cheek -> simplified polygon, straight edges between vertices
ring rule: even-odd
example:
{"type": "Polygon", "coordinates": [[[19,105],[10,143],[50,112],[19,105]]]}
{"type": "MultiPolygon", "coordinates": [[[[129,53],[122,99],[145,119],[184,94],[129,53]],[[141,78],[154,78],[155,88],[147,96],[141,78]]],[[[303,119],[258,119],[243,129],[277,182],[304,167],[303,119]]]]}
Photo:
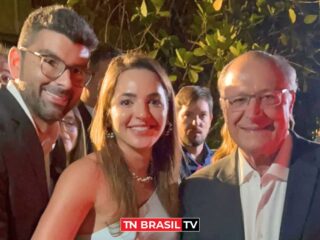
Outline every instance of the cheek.
{"type": "Polygon", "coordinates": [[[282,128],[286,125],[289,124],[290,114],[290,113],[289,109],[285,107],[279,106],[279,107],[267,110],[265,110],[265,115],[274,122],[274,125],[282,128]]]}
{"type": "Polygon", "coordinates": [[[70,134],[71,140],[72,138],[72,143],[75,144],[78,136],[78,130],[75,131],[71,133],[70,134]]]}
{"type": "Polygon", "coordinates": [[[235,126],[237,125],[239,121],[241,121],[244,116],[244,114],[240,112],[227,112],[225,115],[225,121],[229,127],[235,126]]]}
{"type": "Polygon", "coordinates": [[[127,124],[130,120],[129,114],[129,110],[125,109],[119,109],[116,107],[112,107],[110,112],[111,116],[112,127],[114,130],[114,131],[118,132],[121,127],[122,126],[127,124]]]}
{"type": "Polygon", "coordinates": [[[72,91],[72,98],[70,102],[70,106],[71,108],[77,104],[80,98],[83,88],[73,88],[72,91]]]}
{"type": "Polygon", "coordinates": [[[167,109],[161,109],[153,108],[155,109],[150,109],[150,112],[152,116],[159,124],[163,124],[163,123],[165,124],[167,120],[167,116],[168,112],[167,109]]]}

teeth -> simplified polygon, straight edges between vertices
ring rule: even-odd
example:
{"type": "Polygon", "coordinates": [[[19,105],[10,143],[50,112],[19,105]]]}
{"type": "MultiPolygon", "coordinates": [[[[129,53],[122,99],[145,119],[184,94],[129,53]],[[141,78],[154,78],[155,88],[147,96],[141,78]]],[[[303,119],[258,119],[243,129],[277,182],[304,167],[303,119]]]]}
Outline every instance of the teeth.
{"type": "Polygon", "coordinates": [[[52,94],[54,93],[47,91],[49,90],[45,90],[48,94],[54,97],[61,99],[66,100],[67,97],[65,96],[59,96],[55,94],[52,94]]]}
{"type": "Polygon", "coordinates": [[[132,127],[131,129],[138,131],[145,131],[149,129],[149,127],[145,126],[142,127],[142,126],[138,127],[132,127]]]}

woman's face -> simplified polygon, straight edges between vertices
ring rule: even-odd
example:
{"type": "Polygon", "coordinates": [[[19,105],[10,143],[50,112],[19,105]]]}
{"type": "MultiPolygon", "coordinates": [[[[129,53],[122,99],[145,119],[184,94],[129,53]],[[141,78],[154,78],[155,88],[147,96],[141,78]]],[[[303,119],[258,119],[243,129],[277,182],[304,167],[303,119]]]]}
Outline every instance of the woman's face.
{"type": "Polygon", "coordinates": [[[165,91],[161,84],[158,76],[154,73],[146,69],[140,69],[136,68],[134,69],[126,70],[119,75],[111,105],[110,113],[112,122],[113,131],[116,136],[118,143],[120,147],[139,149],[151,149],[152,147],[158,140],[162,134],[167,121],[168,105],[165,91]]]}
{"type": "Polygon", "coordinates": [[[74,113],[72,109],[71,111],[68,112],[60,122],[60,135],[65,147],[67,153],[69,153],[74,149],[76,145],[79,132],[79,127],[74,113]]]}

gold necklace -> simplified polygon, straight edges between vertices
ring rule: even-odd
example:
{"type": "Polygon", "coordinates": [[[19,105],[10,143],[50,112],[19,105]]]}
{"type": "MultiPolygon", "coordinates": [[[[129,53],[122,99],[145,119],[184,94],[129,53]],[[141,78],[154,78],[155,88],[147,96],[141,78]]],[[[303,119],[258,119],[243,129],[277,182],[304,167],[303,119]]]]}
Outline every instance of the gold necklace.
{"type": "Polygon", "coordinates": [[[131,171],[130,171],[133,177],[137,182],[141,183],[145,183],[149,182],[153,180],[153,176],[149,176],[143,177],[138,176],[137,174],[131,171]]]}

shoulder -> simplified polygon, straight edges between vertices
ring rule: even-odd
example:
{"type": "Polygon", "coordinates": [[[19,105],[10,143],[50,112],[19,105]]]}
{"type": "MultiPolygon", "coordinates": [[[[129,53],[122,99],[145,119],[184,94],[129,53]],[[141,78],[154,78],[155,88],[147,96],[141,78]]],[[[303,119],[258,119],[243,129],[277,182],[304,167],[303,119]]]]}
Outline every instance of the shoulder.
{"type": "Polygon", "coordinates": [[[207,194],[208,189],[212,189],[212,186],[218,184],[223,179],[228,179],[233,176],[235,171],[235,167],[232,154],[226,157],[199,170],[184,180],[182,182],[180,186],[180,194],[186,195],[190,195],[191,198],[193,198],[193,195],[198,195],[207,194]]]}
{"type": "Polygon", "coordinates": [[[212,180],[216,178],[219,173],[225,169],[228,164],[229,166],[229,164],[233,157],[232,155],[229,155],[221,159],[216,162],[209,165],[197,171],[188,178],[187,179],[187,180],[202,179],[212,180]]]}
{"type": "Polygon", "coordinates": [[[293,134],[293,142],[292,157],[293,163],[302,159],[311,163],[315,163],[316,164],[320,167],[320,145],[319,143],[308,140],[294,133],[293,134]]]}
{"type": "Polygon", "coordinates": [[[85,192],[88,196],[91,194],[95,195],[96,188],[98,185],[100,180],[103,175],[103,170],[102,166],[98,160],[96,154],[92,153],[76,161],[71,164],[64,170],[59,179],[56,188],[58,191],[62,189],[68,189],[72,192],[76,192],[78,193],[85,192]],[[86,189],[86,191],[79,191],[79,189],[86,189]]]}

